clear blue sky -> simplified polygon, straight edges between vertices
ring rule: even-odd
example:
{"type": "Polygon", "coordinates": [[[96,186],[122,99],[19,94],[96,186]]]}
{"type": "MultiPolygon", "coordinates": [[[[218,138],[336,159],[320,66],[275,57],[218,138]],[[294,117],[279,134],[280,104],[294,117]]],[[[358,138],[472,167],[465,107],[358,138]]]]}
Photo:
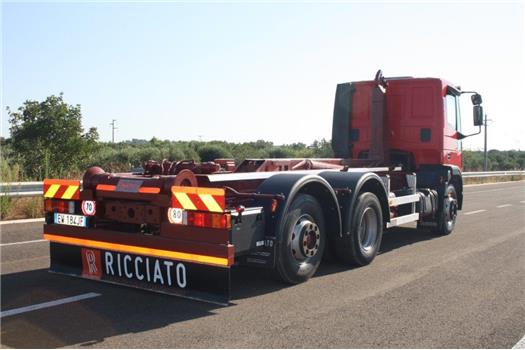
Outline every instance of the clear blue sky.
{"type": "MultiPolygon", "coordinates": [[[[522,2],[448,3],[405,2],[395,3],[229,3],[35,3],[3,2],[2,7],[2,136],[9,135],[5,105],[15,109],[27,99],[43,100],[48,95],[63,92],[67,103],[82,105],[84,128],[97,127],[102,140],[110,140],[110,119],[118,119],[117,140],[136,138],[182,140],[191,139],[241,141],[264,139],[277,143],[306,142],[330,137],[335,85],[340,82],[370,79],[380,67],[387,76],[409,75],[443,77],[467,89],[475,89],[482,93],[489,118],[495,120],[490,127],[489,147],[503,149],[523,149],[525,132],[524,97],[524,7],[522,2]]],[[[472,113],[470,104],[463,104],[463,125],[472,126],[472,113]]],[[[483,137],[479,136],[464,142],[467,148],[479,149],[483,144],[483,137]]]]}

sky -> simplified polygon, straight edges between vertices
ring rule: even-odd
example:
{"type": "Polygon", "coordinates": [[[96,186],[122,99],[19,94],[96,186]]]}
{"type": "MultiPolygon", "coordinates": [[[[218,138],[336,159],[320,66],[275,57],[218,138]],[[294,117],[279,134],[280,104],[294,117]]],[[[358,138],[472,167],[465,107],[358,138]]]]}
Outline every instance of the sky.
{"type": "MultiPolygon", "coordinates": [[[[414,1],[392,2],[353,1],[309,2],[116,2],[4,2],[1,7],[2,49],[2,101],[1,136],[10,136],[6,105],[15,110],[27,99],[40,100],[63,91],[66,103],[82,105],[83,128],[97,127],[102,141],[111,141],[111,121],[116,118],[116,140],[143,139],[252,141],[263,139],[279,144],[330,139],[335,89],[338,83],[371,79],[379,68],[388,76],[438,77],[446,79],[466,90],[476,90],[483,95],[485,112],[491,120],[488,133],[489,149],[524,149],[525,123],[524,6],[522,1],[466,2],[455,1],[435,2],[414,1]]],[[[477,131],[472,125],[472,106],[465,95],[462,107],[464,133],[477,131]]],[[[464,149],[483,149],[483,135],[478,135],[464,140],[464,149]]]]}

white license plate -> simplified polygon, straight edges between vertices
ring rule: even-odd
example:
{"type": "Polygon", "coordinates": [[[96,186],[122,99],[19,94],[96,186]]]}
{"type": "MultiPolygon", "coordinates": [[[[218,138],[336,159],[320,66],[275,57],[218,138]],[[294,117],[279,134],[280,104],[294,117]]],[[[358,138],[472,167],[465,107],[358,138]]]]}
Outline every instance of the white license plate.
{"type": "Polygon", "coordinates": [[[86,218],[85,216],[68,214],[56,213],[54,215],[54,223],[57,224],[68,225],[72,226],[87,227],[87,223],[86,218]]]}

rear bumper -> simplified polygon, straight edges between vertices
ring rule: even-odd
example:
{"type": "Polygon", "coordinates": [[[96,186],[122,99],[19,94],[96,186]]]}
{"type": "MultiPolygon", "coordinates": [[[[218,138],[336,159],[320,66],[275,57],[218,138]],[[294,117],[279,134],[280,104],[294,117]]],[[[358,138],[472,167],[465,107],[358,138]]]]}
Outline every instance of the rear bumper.
{"type": "Polygon", "coordinates": [[[233,265],[235,252],[234,245],[183,239],[154,235],[145,235],[125,233],[116,231],[51,224],[44,224],[44,238],[52,242],[78,246],[117,251],[125,253],[156,256],[162,258],[179,260],[187,262],[218,266],[228,267],[233,265]]]}
{"type": "Polygon", "coordinates": [[[229,304],[230,294],[230,268],[233,263],[233,246],[181,241],[155,236],[138,236],[112,231],[102,232],[98,230],[69,227],[61,225],[44,225],[44,238],[50,241],[51,272],[69,275],[116,284],[225,305],[229,304]]]}
{"type": "Polygon", "coordinates": [[[50,242],[50,255],[51,259],[50,272],[116,284],[166,294],[228,306],[230,298],[230,268],[190,263],[122,253],[50,242]],[[111,259],[111,266],[107,263],[111,259]]]}

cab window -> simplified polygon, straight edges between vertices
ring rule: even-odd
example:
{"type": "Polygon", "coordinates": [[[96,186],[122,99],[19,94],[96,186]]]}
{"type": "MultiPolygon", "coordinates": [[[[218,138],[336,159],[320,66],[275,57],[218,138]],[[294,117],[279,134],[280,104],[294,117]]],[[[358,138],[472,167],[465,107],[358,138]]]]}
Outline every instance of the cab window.
{"type": "Polygon", "coordinates": [[[451,95],[446,95],[445,97],[446,111],[446,120],[449,128],[455,130],[457,130],[458,124],[457,126],[457,122],[458,118],[457,117],[459,113],[458,108],[457,98],[455,96],[451,95]]]}

